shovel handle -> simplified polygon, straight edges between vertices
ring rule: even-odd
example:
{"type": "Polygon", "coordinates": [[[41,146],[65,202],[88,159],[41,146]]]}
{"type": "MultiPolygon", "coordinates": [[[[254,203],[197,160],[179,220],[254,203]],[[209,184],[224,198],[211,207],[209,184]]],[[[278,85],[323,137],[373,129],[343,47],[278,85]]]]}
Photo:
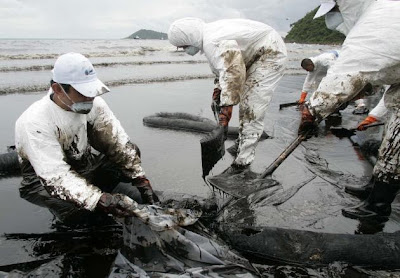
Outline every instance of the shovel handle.
{"type": "Polygon", "coordinates": [[[287,147],[271,165],[267,167],[265,171],[258,177],[263,180],[266,176],[271,175],[286,158],[291,154],[302,141],[306,138],[307,134],[303,134],[305,135],[300,135],[287,147]]]}
{"type": "MultiPolygon", "coordinates": [[[[384,122],[374,122],[376,123],[372,123],[364,126],[365,129],[367,129],[371,127],[381,126],[385,124],[384,122]]],[[[357,128],[352,128],[350,129],[348,130],[350,131],[357,131],[357,128]]]]}
{"type": "Polygon", "coordinates": [[[299,103],[297,100],[296,102],[284,103],[280,104],[279,106],[279,110],[281,110],[283,108],[293,106],[299,105],[299,103]]]}
{"type": "Polygon", "coordinates": [[[372,127],[379,126],[381,126],[385,124],[384,122],[377,122],[375,123],[369,124],[364,126],[365,129],[372,127]]]}

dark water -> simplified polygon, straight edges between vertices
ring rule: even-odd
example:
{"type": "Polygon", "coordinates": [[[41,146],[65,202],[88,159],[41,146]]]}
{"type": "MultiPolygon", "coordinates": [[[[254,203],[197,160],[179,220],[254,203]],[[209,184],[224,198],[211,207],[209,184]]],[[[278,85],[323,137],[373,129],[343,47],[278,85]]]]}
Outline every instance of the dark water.
{"type": "MultiPolygon", "coordinates": [[[[100,47],[103,42],[96,42],[96,52],[88,46],[84,47],[78,43],[69,43],[71,50],[91,53],[93,63],[116,62],[155,61],[168,60],[173,64],[120,65],[109,67],[98,67],[99,76],[107,82],[115,82],[111,93],[103,96],[131,138],[141,149],[143,166],[154,188],[169,193],[177,192],[207,197],[213,192],[204,182],[201,176],[200,140],[204,134],[159,129],[142,126],[143,117],[160,112],[184,112],[213,119],[210,102],[213,84],[208,67],[203,58],[195,57],[200,63],[180,63],[188,58],[176,52],[165,41],[149,50],[146,45],[139,47],[147,54],[131,55],[129,45],[117,45],[117,49],[105,50],[100,47]],[[170,82],[156,82],[165,79],[170,82]],[[167,60],[164,54],[169,55],[167,60]]],[[[340,214],[340,209],[359,201],[347,196],[339,203],[331,203],[343,194],[343,186],[347,183],[365,183],[371,175],[372,166],[347,139],[340,139],[329,135],[311,139],[301,144],[271,176],[280,183],[284,189],[289,189],[313,176],[317,176],[314,180],[299,190],[289,201],[277,206],[254,208],[258,223],[266,223],[275,226],[327,232],[354,233],[358,225],[357,221],[344,218],[340,214]]],[[[54,256],[63,256],[64,262],[69,260],[65,246],[82,245],[84,241],[80,241],[78,235],[72,240],[43,240],[40,236],[22,240],[4,236],[12,234],[54,233],[53,218],[47,210],[30,204],[19,197],[18,188],[21,177],[0,179],[0,236],[0,266],[48,258],[54,256]]],[[[23,92],[0,96],[0,152],[6,152],[6,147],[14,143],[14,124],[19,115],[34,101],[41,98],[46,92],[34,88],[46,88],[50,75],[48,70],[25,70],[31,65],[51,65],[58,53],[62,53],[68,48],[61,44],[53,50],[48,42],[42,42],[46,50],[42,51],[37,50],[27,51],[32,42],[14,53],[1,53],[7,59],[2,66],[0,88],[4,92],[18,92],[18,87],[23,92]],[[14,66],[26,69],[18,71],[9,70],[14,66]]],[[[305,76],[293,72],[282,79],[265,118],[265,131],[274,138],[259,143],[252,171],[262,172],[296,136],[300,115],[298,110],[293,107],[278,111],[279,103],[297,101],[305,76]]],[[[293,46],[289,56],[289,68],[295,69],[300,57],[314,55],[322,51],[318,46],[293,46]]],[[[90,242],[99,247],[100,254],[89,253],[98,261],[108,262],[106,247],[95,241],[97,237],[111,238],[101,233],[90,242]]],[[[396,208],[390,219],[382,231],[391,232],[399,230],[400,218],[396,208]]],[[[227,152],[224,157],[212,170],[212,174],[218,174],[231,164],[233,158],[227,152]]],[[[343,114],[343,123],[352,127],[365,116],[352,116],[350,106],[343,114]]],[[[231,126],[238,126],[238,109],[234,108],[231,126]]],[[[91,260],[82,256],[81,261],[94,271],[91,260]]],[[[116,247],[120,232],[115,231],[116,247]]],[[[233,144],[233,140],[227,140],[226,148],[233,144]]],[[[399,206],[396,200],[394,207],[399,206]]],[[[297,274],[302,272],[294,270],[297,274]]]]}

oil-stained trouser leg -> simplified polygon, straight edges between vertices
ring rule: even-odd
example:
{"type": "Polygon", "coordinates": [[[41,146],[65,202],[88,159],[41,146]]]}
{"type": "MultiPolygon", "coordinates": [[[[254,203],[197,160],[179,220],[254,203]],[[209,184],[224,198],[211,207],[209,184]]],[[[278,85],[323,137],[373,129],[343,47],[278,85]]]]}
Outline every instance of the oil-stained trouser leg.
{"type": "Polygon", "coordinates": [[[286,55],[277,53],[278,56],[261,58],[252,65],[247,71],[247,77],[243,94],[241,98],[239,112],[239,119],[240,123],[239,130],[239,142],[238,155],[233,163],[239,165],[249,165],[254,160],[255,154],[255,150],[264,127],[264,119],[267,108],[272,98],[273,93],[279,81],[283,75],[286,55]]]}
{"type": "Polygon", "coordinates": [[[373,176],[387,183],[391,183],[395,182],[400,183],[400,108],[393,108],[388,110],[391,115],[386,127],[386,132],[382,141],[379,151],[378,159],[374,168],[373,172],[373,176]]]}

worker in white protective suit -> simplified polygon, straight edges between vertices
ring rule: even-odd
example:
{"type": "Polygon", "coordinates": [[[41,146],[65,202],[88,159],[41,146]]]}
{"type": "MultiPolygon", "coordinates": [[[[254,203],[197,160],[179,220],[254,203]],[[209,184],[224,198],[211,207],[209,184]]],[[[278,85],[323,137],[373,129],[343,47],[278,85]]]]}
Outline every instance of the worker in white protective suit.
{"type": "Polygon", "coordinates": [[[400,1],[380,0],[332,0],[323,1],[315,17],[325,15],[327,27],[340,31],[346,35],[341,51],[340,56],[322,80],[318,88],[311,97],[302,110],[302,118],[299,130],[300,134],[312,132],[320,121],[333,112],[338,106],[354,97],[368,83],[375,85],[391,85],[384,97],[384,103],[391,116],[386,124],[386,132],[380,147],[378,159],[373,171],[373,182],[364,190],[369,190],[369,194],[366,200],[357,206],[342,210],[343,214],[348,217],[365,219],[377,217],[387,218],[391,212],[391,205],[400,187],[400,136],[398,132],[400,128],[400,113],[398,100],[400,93],[400,35],[400,1]]]}
{"type": "MultiPolygon", "coordinates": [[[[305,101],[308,94],[314,92],[320,83],[323,77],[325,77],[329,68],[330,68],[339,56],[340,51],[336,50],[332,50],[313,57],[303,59],[301,62],[301,67],[308,72],[305,80],[303,86],[300,98],[298,102],[300,104],[304,104],[305,101]]],[[[363,98],[363,94],[360,94],[354,99],[356,108],[353,110],[353,114],[365,114],[369,111],[363,98]]],[[[347,105],[343,105],[339,110],[345,109],[347,105]]]]}
{"type": "Polygon", "coordinates": [[[204,53],[208,60],[212,71],[216,77],[212,101],[220,108],[219,119],[219,124],[227,129],[231,116],[233,106],[239,104],[239,119],[240,123],[237,154],[232,164],[224,173],[229,174],[239,173],[247,169],[254,159],[256,146],[263,131],[265,113],[278,82],[282,77],[287,54],[285,45],[281,37],[274,29],[267,25],[259,22],[243,19],[229,19],[206,23],[202,20],[197,18],[183,18],[172,23],[168,32],[168,37],[171,44],[183,48],[187,54],[194,55],[199,52],[204,53]]]}
{"type": "Polygon", "coordinates": [[[23,176],[20,191],[21,197],[33,203],[47,208],[65,224],[87,223],[98,216],[105,216],[104,212],[119,216],[130,216],[131,212],[127,211],[125,204],[133,199],[139,202],[153,203],[158,200],[141,166],[140,152],[137,146],[131,142],[128,136],[106,103],[99,95],[109,92],[109,88],[98,79],[94,67],[87,58],[77,53],[67,53],[57,58],[52,73],[51,87],[48,94],[31,105],[18,119],[15,126],[15,141],[23,176]]]}
{"type": "Polygon", "coordinates": [[[303,104],[305,101],[308,94],[313,92],[317,88],[321,81],[323,77],[325,77],[327,72],[331,65],[335,62],[339,55],[339,51],[334,50],[312,57],[303,59],[301,62],[301,67],[308,72],[305,80],[303,84],[301,95],[299,100],[299,104],[303,104]]]}

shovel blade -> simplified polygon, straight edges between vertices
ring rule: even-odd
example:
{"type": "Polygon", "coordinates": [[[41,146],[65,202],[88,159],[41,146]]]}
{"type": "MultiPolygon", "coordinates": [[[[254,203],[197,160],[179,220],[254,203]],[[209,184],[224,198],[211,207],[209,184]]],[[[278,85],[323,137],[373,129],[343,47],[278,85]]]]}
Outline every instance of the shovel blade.
{"type": "Polygon", "coordinates": [[[269,179],[259,179],[259,174],[251,171],[245,171],[241,173],[233,175],[225,174],[223,173],[219,175],[210,177],[207,178],[208,183],[216,189],[236,198],[244,197],[256,192],[276,185],[278,183],[269,179]]]}
{"type": "Polygon", "coordinates": [[[222,127],[218,127],[212,131],[200,140],[201,148],[202,169],[203,173],[203,178],[208,175],[211,170],[214,166],[223,156],[225,152],[224,139],[224,130],[222,127]]]}
{"type": "Polygon", "coordinates": [[[348,129],[341,127],[331,127],[330,130],[334,135],[340,138],[349,137],[355,135],[355,130],[353,129],[348,129]]]}

